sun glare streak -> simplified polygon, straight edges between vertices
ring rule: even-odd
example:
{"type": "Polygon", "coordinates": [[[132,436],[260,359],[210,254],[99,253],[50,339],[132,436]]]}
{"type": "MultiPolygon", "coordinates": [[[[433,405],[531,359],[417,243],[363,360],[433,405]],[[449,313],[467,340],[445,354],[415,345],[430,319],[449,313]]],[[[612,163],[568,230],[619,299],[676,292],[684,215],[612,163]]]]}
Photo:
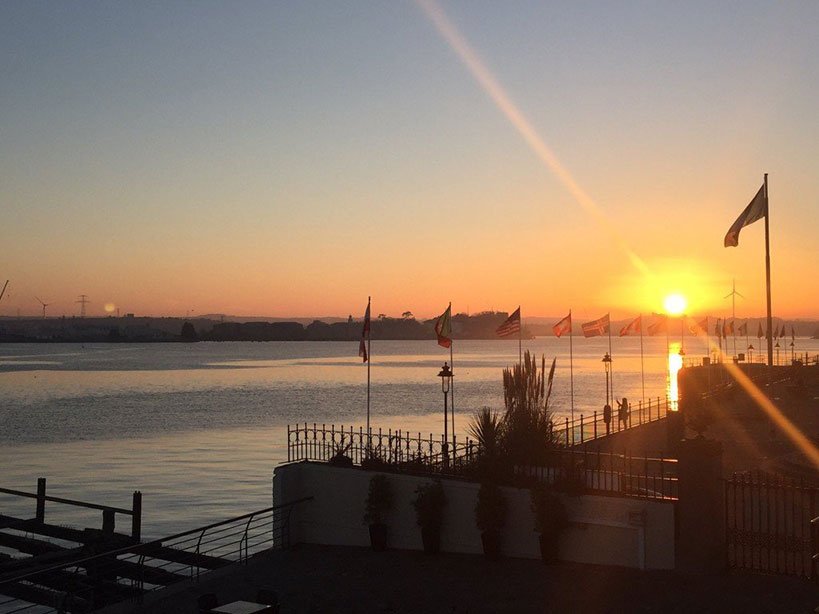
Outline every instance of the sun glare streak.
{"type": "Polygon", "coordinates": [[[777,426],[808,459],[819,471],[819,450],[776,406],[735,363],[730,360],[724,363],[729,373],[734,379],[752,398],[777,426]]]}
{"type": "Polygon", "coordinates": [[[576,181],[573,176],[541,138],[517,106],[510,98],[471,46],[458,30],[435,0],[417,0],[419,5],[444,39],[448,43],[481,86],[538,157],[558,178],[573,197],[598,223],[624,252],[632,264],[643,274],[652,275],[649,266],[628,245],[612,225],[595,202],[576,181]]]}

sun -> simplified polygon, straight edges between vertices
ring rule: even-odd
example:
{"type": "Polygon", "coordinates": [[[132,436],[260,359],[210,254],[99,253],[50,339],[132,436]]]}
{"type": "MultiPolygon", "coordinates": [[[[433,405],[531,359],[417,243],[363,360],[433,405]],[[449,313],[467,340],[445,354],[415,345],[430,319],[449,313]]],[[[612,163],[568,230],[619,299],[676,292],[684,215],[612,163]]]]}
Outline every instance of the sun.
{"type": "Polygon", "coordinates": [[[664,300],[664,307],[667,313],[671,315],[679,315],[685,312],[687,305],[687,301],[685,297],[677,292],[666,296],[664,300]]]}

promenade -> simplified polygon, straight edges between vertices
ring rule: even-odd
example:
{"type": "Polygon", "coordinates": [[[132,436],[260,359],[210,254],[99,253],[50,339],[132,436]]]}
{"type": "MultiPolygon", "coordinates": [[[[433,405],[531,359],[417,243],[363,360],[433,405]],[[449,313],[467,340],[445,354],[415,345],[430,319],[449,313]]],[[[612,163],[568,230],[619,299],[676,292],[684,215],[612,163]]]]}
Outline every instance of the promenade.
{"type": "Polygon", "coordinates": [[[282,614],[311,613],[436,613],[457,614],[571,612],[575,614],[606,612],[720,613],[729,612],[782,614],[812,612],[819,603],[819,588],[814,584],[794,577],[741,574],[698,575],[673,572],[643,572],[629,569],[563,563],[548,566],[537,560],[508,559],[492,562],[481,556],[441,554],[429,557],[420,552],[400,551],[375,552],[362,548],[301,546],[285,551],[268,552],[254,558],[246,567],[235,567],[216,573],[194,586],[171,589],[147,597],[143,607],[121,604],[104,611],[108,613],[141,612],[153,614],[196,612],[196,596],[212,591],[222,603],[240,599],[253,599],[260,586],[278,591],[282,614]]]}

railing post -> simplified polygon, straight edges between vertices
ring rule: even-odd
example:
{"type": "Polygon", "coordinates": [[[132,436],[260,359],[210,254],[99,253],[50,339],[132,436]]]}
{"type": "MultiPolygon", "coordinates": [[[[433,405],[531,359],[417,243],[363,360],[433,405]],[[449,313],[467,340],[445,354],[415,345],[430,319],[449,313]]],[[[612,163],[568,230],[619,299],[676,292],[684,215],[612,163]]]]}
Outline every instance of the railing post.
{"type": "Polygon", "coordinates": [[[580,417],[580,439],[581,445],[584,441],[584,421],[583,414],[581,414],[580,417]]]}
{"type": "Polygon", "coordinates": [[[142,496],[141,491],[136,491],[133,493],[132,504],[132,528],[131,535],[134,540],[138,542],[141,541],[141,525],[142,503],[142,496]]]}
{"type": "Polygon", "coordinates": [[[103,514],[102,529],[103,534],[109,536],[114,533],[115,525],[115,511],[106,509],[101,513],[103,514]]]}
{"type": "Polygon", "coordinates": [[[570,445],[569,440],[569,419],[565,418],[566,441],[567,448],[570,445]]]}
{"type": "Polygon", "coordinates": [[[597,414],[597,410],[594,410],[593,415],[594,422],[593,423],[593,427],[594,437],[596,440],[598,436],[597,427],[598,421],[597,414]]]}
{"type": "Polygon", "coordinates": [[[40,477],[37,481],[36,515],[35,516],[37,522],[44,523],[46,488],[46,478],[40,477]]]}

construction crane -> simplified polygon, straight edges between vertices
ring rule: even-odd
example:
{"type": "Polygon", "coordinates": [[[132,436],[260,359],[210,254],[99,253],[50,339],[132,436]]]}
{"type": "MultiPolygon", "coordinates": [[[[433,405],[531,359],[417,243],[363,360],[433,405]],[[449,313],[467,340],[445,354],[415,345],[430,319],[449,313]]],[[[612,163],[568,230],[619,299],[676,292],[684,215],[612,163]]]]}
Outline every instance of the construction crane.
{"type": "Polygon", "coordinates": [[[36,300],[41,303],[42,307],[42,318],[46,320],[46,307],[53,303],[46,303],[37,297],[35,296],[36,300]]]}

